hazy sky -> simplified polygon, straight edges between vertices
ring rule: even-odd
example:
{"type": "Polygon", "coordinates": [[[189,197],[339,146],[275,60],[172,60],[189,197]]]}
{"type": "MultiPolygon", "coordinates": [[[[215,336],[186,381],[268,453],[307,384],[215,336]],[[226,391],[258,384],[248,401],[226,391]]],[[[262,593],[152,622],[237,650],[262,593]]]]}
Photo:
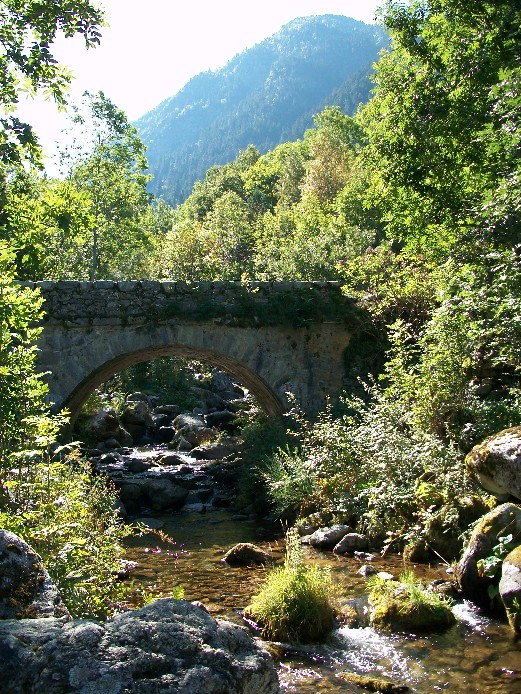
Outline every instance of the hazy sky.
{"type": "MultiPolygon", "coordinates": [[[[102,91],[133,120],[139,117],[179,91],[190,78],[202,71],[221,67],[236,54],[268,37],[294,18],[322,14],[341,14],[369,23],[373,22],[376,8],[382,4],[382,0],[263,0],[256,2],[241,0],[139,0],[99,0],[99,4],[106,9],[109,26],[104,28],[100,47],[88,50],[77,38],[58,41],[52,49],[57,58],[71,69],[75,76],[73,98],[79,97],[85,90],[93,92],[102,91]]],[[[21,113],[35,128],[45,148],[49,148],[65,123],[64,116],[57,116],[55,105],[38,101],[21,107],[21,113]]]]}

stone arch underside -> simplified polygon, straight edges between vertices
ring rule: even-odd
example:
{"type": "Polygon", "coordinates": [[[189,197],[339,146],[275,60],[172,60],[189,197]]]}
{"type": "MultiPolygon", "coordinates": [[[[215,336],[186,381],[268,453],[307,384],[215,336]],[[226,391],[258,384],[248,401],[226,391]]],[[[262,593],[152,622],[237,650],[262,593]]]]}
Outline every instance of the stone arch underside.
{"type": "Polygon", "coordinates": [[[280,399],[266,382],[245,365],[232,357],[210,350],[181,345],[163,345],[118,356],[105,362],[90,373],[72,392],[62,403],[61,409],[68,409],[71,414],[71,424],[75,420],[87,398],[96,388],[118,373],[137,363],[153,360],[164,357],[178,357],[183,359],[197,361],[208,364],[228,373],[252,393],[265,413],[270,416],[278,416],[283,413],[284,407],[280,399]]]}

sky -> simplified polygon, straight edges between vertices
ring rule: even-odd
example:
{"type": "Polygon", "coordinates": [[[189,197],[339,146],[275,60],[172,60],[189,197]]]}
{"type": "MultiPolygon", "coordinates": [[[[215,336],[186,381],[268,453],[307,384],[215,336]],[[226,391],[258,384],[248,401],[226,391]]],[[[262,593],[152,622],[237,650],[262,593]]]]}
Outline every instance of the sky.
{"type": "MultiPolygon", "coordinates": [[[[100,46],[87,50],[79,37],[70,39],[58,39],[51,49],[56,58],[72,70],[75,79],[69,100],[79,102],[83,91],[102,92],[126,113],[131,122],[178,92],[194,75],[206,70],[220,68],[237,54],[270,36],[291,20],[303,16],[326,14],[344,15],[368,23],[373,23],[376,9],[383,0],[262,0],[256,3],[239,0],[103,0],[96,3],[105,9],[109,26],[103,28],[100,46]]],[[[36,99],[20,105],[19,114],[35,128],[45,151],[52,153],[54,143],[67,123],[66,116],[58,113],[55,104],[36,99]]]]}

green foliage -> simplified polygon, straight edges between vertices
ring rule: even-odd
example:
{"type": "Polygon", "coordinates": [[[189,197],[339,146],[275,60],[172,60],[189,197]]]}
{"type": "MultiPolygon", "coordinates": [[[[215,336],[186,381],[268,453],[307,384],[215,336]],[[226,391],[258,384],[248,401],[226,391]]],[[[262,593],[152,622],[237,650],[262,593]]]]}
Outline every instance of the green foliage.
{"type": "Polygon", "coordinates": [[[0,57],[0,103],[4,118],[0,118],[0,164],[18,165],[25,161],[40,165],[40,153],[36,137],[30,125],[10,114],[18,102],[20,92],[26,90],[33,94],[39,91],[62,107],[65,103],[65,95],[73,76],[58,63],[49,48],[58,33],[63,33],[66,38],[79,34],[83,37],[87,47],[96,46],[100,40],[100,30],[104,17],[104,12],[87,0],[57,0],[51,3],[43,3],[38,0],[7,0],[0,5],[0,42],[3,48],[0,57]]]}
{"type": "Polygon", "coordinates": [[[39,435],[43,420],[41,418],[45,412],[44,398],[47,392],[47,388],[40,375],[35,373],[36,349],[35,342],[41,332],[40,328],[34,327],[42,315],[42,301],[38,292],[14,284],[14,253],[4,244],[0,242],[0,419],[2,423],[0,427],[0,478],[10,464],[12,452],[33,447],[35,440],[39,435]]]}
{"type": "Polygon", "coordinates": [[[474,442],[501,429],[520,423],[521,375],[519,369],[521,350],[521,267],[516,249],[499,253],[491,253],[478,265],[456,268],[450,260],[437,271],[444,281],[439,282],[441,301],[417,336],[404,321],[394,324],[390,359],[387,368],[391,391],[409,406],[418,426],[443,436],[459,440],[464,432],[468,443],[474,442]]]}
{"type": "Polygon", "coordinates": [[[312,422],[301,420],[298,435],[301,444],[296,451],[278,452],[270,466],[264,468],[268,493],[280,513],[291,514],[296,508],[301,516],[313,508],[318,508],[339,518],[350,518],[376,541],[399,546],[420,537],[428,520],[421,497],[415,494],[419,477],[427,474],[432,485],[437,488],[441,502],[466,494],[470,489],[461,452],[437,437],[416,427],[409,408],[384,389],[371,385],[368,390],[366,399],[352,397],[344,402],[344,413],[329,409],[312,422]]]}
{"type": "Polygon", "coordinates": [[[478,574],[482,577],[494,580],[488,587],[488,594],[491,601],[495,601],[499,596],[499,581],[501,577],[501,569],[503,561],[510,551],[514,549],[519,543],[515,541],[512,534],[508,534],[499,537],[497,543],[492,549],[492,554],[482,559],[478,560],[477,565],[478,574]]]}
{"type": "Polygon", "coordinates": [[[141,362],[121,372],[108,381],[103,388],[104,392],[121,394],[129,394],[133,392],[140,391],[159,396],[164,403],[178,404],[181,409],[191,409],[196,405],[197,399],[190,394],[190,388],[198,383],[194,377],[194,368],[200,368],[200,364],[185,361],[174,357],[165,357],[147,362],[141,362]]]}
{"type": "Polygon", "coordinates": [[[321,641],[332,628],[337,610],[332,597],[334,591],[329,571],[314,565],[305,564],[302,555],[300,539],[295,531],[290,531],[286,536],[286,556],[284,566],[275,569],[269,573],[263,586],[246,609],[246,614],[260,625],[262,638],[286,642],[307,643],[321,641]]]}
{"type": "Polygon", "coordinates": [[[47,390],[40,374],[35,374],[36,342],[40,330],[32,325],[41,318],[41,300],[38,293],[14,283],[14,255],[4,244],[0,249],[0,419],[0,526],[19,535],[40,553],[50,574],[57,584],[70,611],[77,616],[102,616],[112,612],[129,590],[117,581],[114,572],[120,568],[119,561],[123,555],[121,540],[128,532],[118,520],[115,508],[117,496],[101,477],[93,477],[85,464],[75,459],[59,462],[64,450],[57,449],[51,454],[58,431],[65,423],[64,417],[50,417],[44,400],[47,390]]]}
{"type": "Polygon", "coordinates": [[[77,109],[73,121],[76,128],[81,128],[81,145],[78,152],[69,152],[71,161],[67,179],[79,191],[88,196],[92,218],[84,244],[83,263],[81,274],[91,280],[135,277],[143,272],[144,254],[152,250],[151,230],[152,218],[151,200],[146,188],[151,177],[145,172],[148,167],[144,146],[134,126],[129,124],[124,113],[101,92],[95,95],[85,93],[84,113],[77,109]]]}
{"type": "Polygon", "coordinates": [[[18,466],[5,473],[5,483],[9,496],[8,508],[0,508],[0,527],[18,534],[42,556],[44,565],[56,584],[69,611],[76,617],[99,618],[109,615],[122,606],[129,596],[130,586],[119,581],[116,574],[122,567],[121,561],[124,555],[122,541],[131,531],[129,527],[122,524],[117,517],[116,503],[118,499],[116,491],[108,485],[106,480],[92,475],[87,464],[73,458],[58,463],[43,450],[17,455],[18,466]]]}
{"type": "Polygon", "coordinates": [[[252,409],[249,413],[247,420],[241,430],[241,437],[243,442],[242,465],[240,471],[240,477],[238,485],[240,503],[245,506],[264,498],[263,470],[270,462],[275,452],[286,445],[288,437],[284,420],[280,418],[269,417],[257,409],[252,409]]]}
{"type": "Polygon", "coordinates": [[[520,10],[509,2],[488,0],[477,5],[469,0],[427,0],[407,4],[392,1],[384,8],[384,21],[391,34],[393,45],[378,62],[374,96],[361,117],[369,138],[369,145],[364,155],[373,173],[373,184],[368,192],[369,198],[378,202],[386,218],[388,233],[394,238],[400,238],[411,248],[439,259],[469,243],[479,253],[484,240],[493,243],[512,242],[519,219],[519,157],[513,153],[519,151],[519,70],[517,44],[521,35],[520,10]]]}

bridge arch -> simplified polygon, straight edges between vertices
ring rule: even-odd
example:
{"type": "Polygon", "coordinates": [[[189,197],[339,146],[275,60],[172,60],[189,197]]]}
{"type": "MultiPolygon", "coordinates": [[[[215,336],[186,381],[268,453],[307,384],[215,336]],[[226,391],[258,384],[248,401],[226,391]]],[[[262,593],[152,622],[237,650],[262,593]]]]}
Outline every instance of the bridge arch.
{"type": "Polygon", "coordinates": [[[164,357],[177,357],[183,359],[202,362],[208,364],[228,373],[251,392],[264,412],[269,416],[280,416],[285,409],[282,401],[265,381],[245,365],[235,359],[211,350],[194,348],[182,345],[163,345],[121,355],[107,361],[92,371],[61,403],[61,407],[68,410],[71,414],[70,422],[74,423],[85,402],[94,389],[99,386],[118,373],[138,363],[153,360],[164,357]]]}
{"type": "Polygon", "coordinates": [[[67,407],[74,418],[91,391],[116,373],[135,363],[164,356],[176,356],[208,363],[231,374],[252,392],[268,415],[279,415],[287,407],[286,391],[293,393],[305,413],[312,415],[323,408],[327,398],[335,402],[342,389],[344,373],[344,353],[352,335],[358,329],[358,318],[352,302],[336,283],[276,282],[202,282],[198,283],[137,281],[68,281],[54,282],[23,283],[39,289],[44,299],[43,329],[39,341],[38,368],[45,373],[49,388],[49,399],[57,411],[67,407]]]}

